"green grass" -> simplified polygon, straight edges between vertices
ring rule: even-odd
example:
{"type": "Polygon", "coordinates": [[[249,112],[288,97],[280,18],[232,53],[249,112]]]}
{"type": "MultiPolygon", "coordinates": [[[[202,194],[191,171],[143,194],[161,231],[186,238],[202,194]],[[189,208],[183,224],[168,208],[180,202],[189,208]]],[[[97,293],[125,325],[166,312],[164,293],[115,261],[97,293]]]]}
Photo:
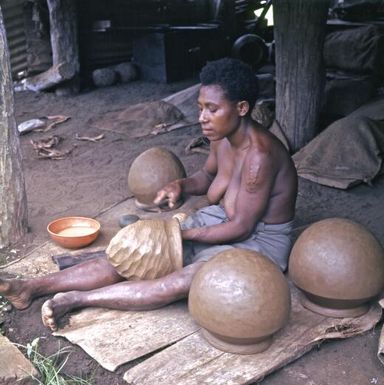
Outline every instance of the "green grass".
{"type": "Polygon", "coordinates": [[[73,376],[64,375],[62,371],[68,360],[72,350],[69,347],[59,348],[58,351],[51,355],[47,356],[42,355],[38,350],[39,338],[36,338],[26,346],[15,344],[17,346],[25,350],[27,356],[39,373],[39,377],[31,376],[37,385],[92,385],[91,380],[73,376]]]}
{"type": "Polygon", "coordinates": [[[6,307],[10,305],[9,304],[7,300],[3,297],[0,294],[0,334],[4,334],[4,332],[2,328],[3,324],[2,326],[4,315],[4,314],[6,311],[6,307]]]}
{"type": "Polygon", "coordinates": [[[0,266],[2,265],[6,265],[4,264],[8,263],[8,258],[7,254],[5,254],[1,252],[0,253],[0,266]]]}

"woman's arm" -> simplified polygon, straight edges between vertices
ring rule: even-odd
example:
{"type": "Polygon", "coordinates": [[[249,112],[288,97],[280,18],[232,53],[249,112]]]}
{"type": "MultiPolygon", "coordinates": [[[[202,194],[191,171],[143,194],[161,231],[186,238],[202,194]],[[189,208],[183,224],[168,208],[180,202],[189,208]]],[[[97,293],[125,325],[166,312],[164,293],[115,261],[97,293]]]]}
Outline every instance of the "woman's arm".
{"type": "Polygon", "coordinates": [[[262,219],[268,207],[270,201],[275,178],[274,163],[269,154],[249,154],[251,155],[245,162],[242,169],[240,186],[237,194],[234,213],[227,222],[216,225],[199,228],[190,229],[182,231],[182,236],[184,240],[192,240],[205,243],[214,244],[230,243],[243,240],[249,237],[253,231],[258,221],[262,219]]]}
{"type": "Polygon", "coordinates": [[[169,208],[172,208],[176,202],[180,199],[183,194],[190,195],[201,195],[206,194],[217,172],[217,143],[210,145],[210,152],[206,161],[202,169],[198,171],[189,177],[176,180],[170,183],[158,192],[154,202],[156,204],[160,204],[163,202],[168,201],[169,208]]]}

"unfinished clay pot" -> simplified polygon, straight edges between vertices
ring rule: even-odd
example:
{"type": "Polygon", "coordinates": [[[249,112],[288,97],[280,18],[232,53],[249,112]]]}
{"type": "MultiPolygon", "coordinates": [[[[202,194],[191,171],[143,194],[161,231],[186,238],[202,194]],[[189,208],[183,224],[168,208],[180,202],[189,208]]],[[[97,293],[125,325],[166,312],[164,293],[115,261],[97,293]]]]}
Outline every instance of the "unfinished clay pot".
{"type": "Polygon", "coordinates": [[[251,354],[261,352],[267,349],[272,341],[272,335],[284,326],[288,321],[290,310],[290,292],[288,284],[283,274],[275,264],[259,253],[249,250],[235,248],[221,252],[204,264],[194,277],[190,290],[188,304],[191,315],[203,329],[203,335],[212,346],[227,352],[241,354],[251,354]]]}
{"type": "MultiPolygon", "coordinates": [[[[128,173],[128,186],[130,190],[134,195],[136,199],[136,206],[145,210],[152,210],[156,208],[153,203],[157,193],[160,190],[166,185],[174,180],[186,177],[184,166],[174,153],[162,147],[153,147],[139,155],[133,162],[128,173]]],[[[180,206],[180,204],[173,207],[176,208],[180,206]]]]}
{"type": "Polygon", "coordinates": [[[111,241],[106,251],[109,261],[120,275],[129,280],[139,280],[143,279],[148,280],[161,277],[182,268],[183,264],[181,231],[179,221],[174,218],[168,220],[154,219],[140,220],[120,230],[111,241]]]}
{"type": "Polygon", "coordinates": [[[289,262],[289,274],[293,281],[304,293],[302,304],[307,308],[322,315],[334,317],[357,317],[368,311],[370,301],[378,295],[384,287],[384,253],[383,249],[375,237],[361,225],[350,220],[339,218],[329,218],[312,224],[299,236],[292,249],[289,262]]]}

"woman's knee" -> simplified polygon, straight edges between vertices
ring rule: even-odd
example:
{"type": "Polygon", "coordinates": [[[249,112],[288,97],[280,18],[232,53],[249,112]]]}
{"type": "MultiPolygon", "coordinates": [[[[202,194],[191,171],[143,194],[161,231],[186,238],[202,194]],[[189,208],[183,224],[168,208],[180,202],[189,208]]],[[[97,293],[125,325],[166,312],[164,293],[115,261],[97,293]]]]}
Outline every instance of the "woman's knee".
{"type": "Polygon", "coordinates": [[[165,280],[169,285],[176,292],[183,293],[187,295],[189,291],[192,281],[195,275],[204,263],[205,262],[196,262],[185,267],[168,275],[165,280]]]}

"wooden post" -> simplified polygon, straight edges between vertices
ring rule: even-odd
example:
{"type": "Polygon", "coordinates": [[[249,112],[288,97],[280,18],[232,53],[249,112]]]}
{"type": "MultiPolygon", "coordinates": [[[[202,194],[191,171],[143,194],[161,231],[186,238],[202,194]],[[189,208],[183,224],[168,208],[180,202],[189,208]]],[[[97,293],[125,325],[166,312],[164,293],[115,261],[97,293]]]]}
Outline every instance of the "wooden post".
{"type": "Polygon", "coordinates": [[[13,88],[11,76],[10,61],[2,13],[0,7],[0,248],[6,247],[19,240],[27,231],[27,204],[19,143],[14,114],[14,109],[13,88]]]}
{"type": "Polygon", "coordinates": [[[289,142],[290,148],[294,152],[301,148],[317,134],[325,81],[325,69],[323,63],[323,47],[326,29],[326,21],[329,4],[329,0],[274,0],[274,32],[276,52],[276,117],[289,142]]]}
{"type": "Polygon", "coordinates": [[[80,71],[79,70],[78,35],[77,26],[77,21],[76,0],[47,0],[49,10],[50,22],[50,31],[53,65],[58,65],[62,63],[69,63],[73,65],[76,72],[80,71]]]}
{"type": "Polygon", "coordinates": [[[53,67],[58,67],[64,63],[72,66],[72,70],[75,74],[70,81],[56,89],[56,92],[63,94],[70,94],[78,92],[78,78],[80,66],[79,58],[77,10],[77,0],[47,0],[50,19],[50,32],[52,52],[53,67]]]}

